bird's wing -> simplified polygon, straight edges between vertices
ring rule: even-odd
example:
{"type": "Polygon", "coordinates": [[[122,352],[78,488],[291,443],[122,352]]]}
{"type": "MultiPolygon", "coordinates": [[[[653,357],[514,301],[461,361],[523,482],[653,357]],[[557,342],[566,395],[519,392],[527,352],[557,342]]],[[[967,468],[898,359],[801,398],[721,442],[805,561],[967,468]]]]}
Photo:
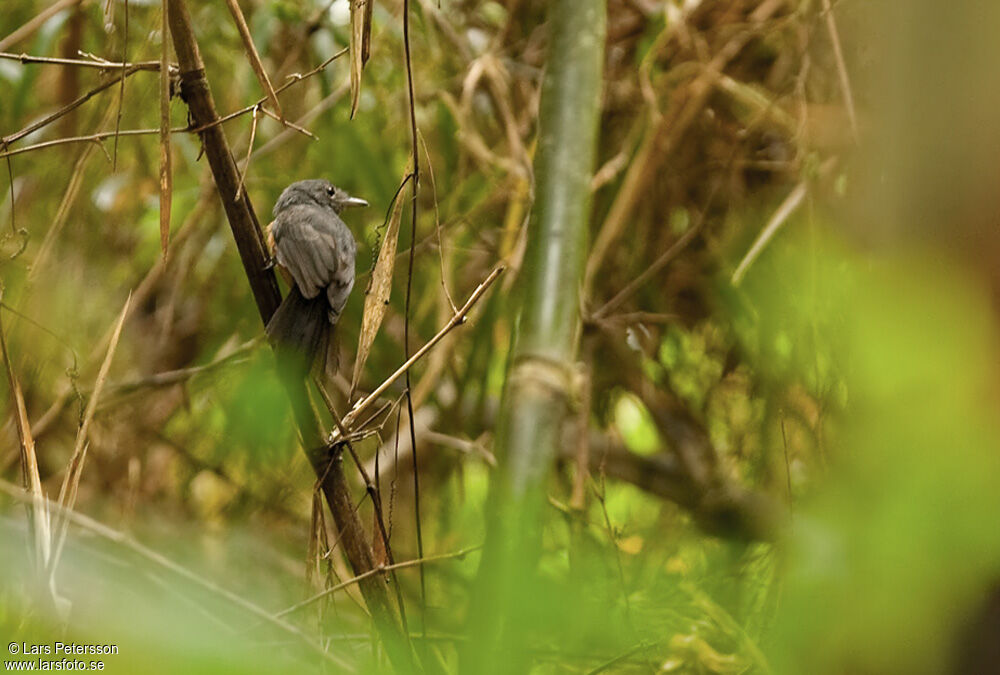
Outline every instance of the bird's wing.
{"type": "Polygon", "coordinates": [[[342,225],[336,215],[316,208],[302,205],[286,208],[276,217],[272,231],[275,240],[276,256],[278,263],[287,269],[304,297],[313,298],[336,278],[342,263],[338,250],[337,225],[342,225]]]}

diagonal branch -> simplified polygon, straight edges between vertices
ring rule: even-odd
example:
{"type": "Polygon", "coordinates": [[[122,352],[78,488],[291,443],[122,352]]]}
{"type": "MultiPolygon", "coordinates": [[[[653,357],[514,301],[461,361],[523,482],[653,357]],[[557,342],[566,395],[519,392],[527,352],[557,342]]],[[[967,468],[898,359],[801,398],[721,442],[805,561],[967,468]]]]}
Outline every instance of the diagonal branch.
{"type": "MultiPolygon", "coordinates": [[[[132,64],[124,67],[119,77],[111,78],[102,83],[61,108],[20,130],[0,139],[0,145],[6,146],[23,138],[74,110],[99,93],[119,83],[120,77],[127,77],[142,70],[148,70],[141,64],[132,64]]],[[[42,143],[34,146],[4,152],[2,156],[10,156],[37,147],[45,147],[42,143]]],[[[48,144],[55,144],[55,141],[49,141],[48,144]]],[[[88,137],[81,140],[93,140],[88,137]]],[[[127,132],[122,132],[122,135],[127,135],[127,132]]]]}
{"type": "Polygon", "coordinates": [[[269,77],[264,67],[252,38],[251,32],[237,0],[225,0],[243,42],[245,51],[256,76],[269,101],[283,123],[284,115],[269,77]]]}
{"type": "MultiPolygon", "coordinates": [[[[218,117],[189,14],[184,0],[168,0],[170,30],[180,68],[181,96],[188,106],[194,125],[204,128],[201,138],[211,170],[262,320],[266,323],[280,304],[280,294],[274,274],[270,267],[259,223],[245,189],[238,191],[239,173],[224,132],[217,123],[218,117]]],[[[352,503],[339,454],[329,452],[321,436],[319,421],[310,403],[306,380],[280,373],[289,398],[305,452],[318,478],[342,538],[343,548],[355,574],[361,574],[376,568],[373,551],[352,503]]],[[[361,588],[390,659],[397,670],[408,671],[413,670],[413,653],[406,634],[402,631],[388,598],[384,582],[376,574],[361,583],[361,588]]]]}
{"type": "Polygon", "coordinates": [[[354,406],[343,418],[338,428],[331,433],[328,443],[332,446],[343,440],[345,435],[341,428],[345,430],[352,430],[358,419],[374,405],[381,396],[421,358],[425,355],[442,339],[452,330],[464,323],[470,310],[506,268],[501,266],[494,269],[491,273],[473,292],[462,307],[458,309],[448,322],[425,344],[408,359],[391,375],[369,394],[357,402],[354,406]]]}
{"type": "Polygon", "coordinates": [[[482,549],[481,545],[464,548],[458,551],[430,556],[401,562],[390,565],[381,565],[377,568],[365,573],[346,580],[336,585],[319,592],[276,614],[274,618],[281,618],[334,593],[359,583],[368,576],[387,571],[402,569],[455,559],[462,559],[470,553],[482,549]]]}

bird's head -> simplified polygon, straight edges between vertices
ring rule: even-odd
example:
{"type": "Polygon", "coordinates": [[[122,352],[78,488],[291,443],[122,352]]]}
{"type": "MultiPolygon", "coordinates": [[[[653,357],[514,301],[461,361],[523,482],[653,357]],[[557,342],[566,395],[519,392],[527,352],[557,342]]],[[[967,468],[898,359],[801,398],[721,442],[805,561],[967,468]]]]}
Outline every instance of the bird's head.
{"type": "Polygon", "coordinates": [[[300,205],[318,206],[322,208],[330,208],[339,214],[344,208],[359,206],[369,206],[365,200],[351,196],[345,191],[335,186],[326,179],[309,179],[295,182],[288,186],[282,193],[276,203],[273,212],[275,216],[282,210],[291,206],[300,205]]]}

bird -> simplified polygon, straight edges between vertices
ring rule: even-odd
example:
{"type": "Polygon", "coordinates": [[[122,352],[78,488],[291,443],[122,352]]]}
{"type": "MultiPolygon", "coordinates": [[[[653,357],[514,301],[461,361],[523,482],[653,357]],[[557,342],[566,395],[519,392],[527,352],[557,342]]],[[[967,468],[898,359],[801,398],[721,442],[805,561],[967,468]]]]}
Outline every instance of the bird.
{"type": "Polygon", "coordinates": [[[336,349],[334,331],[354,285],[357,244],[352,233],[339,215],[345,208],[368,206],[367,201],[352,196],[324,178],[296,181],[284,189],[274,206],[272,222],[267,226],[267,241],[272,263],[289,283],[289,291],[266,325],[266,333],[277,354],[280,368],[295,376],[305,378],[315,368],[321,372],[336,373],[336,349]],[[317,363],[321,353],[325,359],[325,363],[317,363]]]}

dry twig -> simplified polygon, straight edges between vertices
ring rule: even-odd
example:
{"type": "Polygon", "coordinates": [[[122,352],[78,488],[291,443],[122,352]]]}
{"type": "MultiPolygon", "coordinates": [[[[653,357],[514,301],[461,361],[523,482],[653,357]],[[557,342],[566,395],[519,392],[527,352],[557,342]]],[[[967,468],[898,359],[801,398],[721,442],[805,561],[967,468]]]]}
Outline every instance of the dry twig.
{"type": "Polygon", "coordinates": [[[159,216],[162,254],[166,256],[168,247],[172,201],[172,180],[170,125],[170,76],[168,70],[169,46],[169,32],[167,0],[163,0],[161,26],[161,51],[159,81],[160,122],[159,216]]]}
{"type": "MultiPolygon", "coordinates": [[[[465,322],[468,313],[486,291],[496,280],[504,270],[502,266],[494,269],[486,279],[480,283],[463,305],[441,330],[408,359],[391,375],[369,394],[357,402],[354,406],[342,419],[342,427],[350,433],[354,431],[353,426],[361,416],[371,408],[382,395],[420,359],[425,355],[444,337],[452,330],[465,322]]],[[[343,431],[337,429],[330,434],[327,441],[328,445],[334,445],[346,439],[343,431]]]]}
{"type": "Polygon", "coordinates": [[[253,41],[251,33],[237,0],[226,0],[226,3],[236,25],[252,68],[269,101],[278,115],[279,121],[284,122],[284,115],[269,77],[264,67],[253,41]]]}
{"type": "MultiPolygon", "coordinates": [[[[89,426],[94,416],[118,343],[131,300],[131,292],[120,313],[104,360],[100,369],[77,435],[73,452],[59,494],[59,502],[65,512],[72,511],[74,506],[86,456],[89,426]]],[[[63,517],[55,525],[55,551],[48,568],[50,575],[54,574],[59,561],[67,533],[68,525],[67,519],[63,517]]]]}

